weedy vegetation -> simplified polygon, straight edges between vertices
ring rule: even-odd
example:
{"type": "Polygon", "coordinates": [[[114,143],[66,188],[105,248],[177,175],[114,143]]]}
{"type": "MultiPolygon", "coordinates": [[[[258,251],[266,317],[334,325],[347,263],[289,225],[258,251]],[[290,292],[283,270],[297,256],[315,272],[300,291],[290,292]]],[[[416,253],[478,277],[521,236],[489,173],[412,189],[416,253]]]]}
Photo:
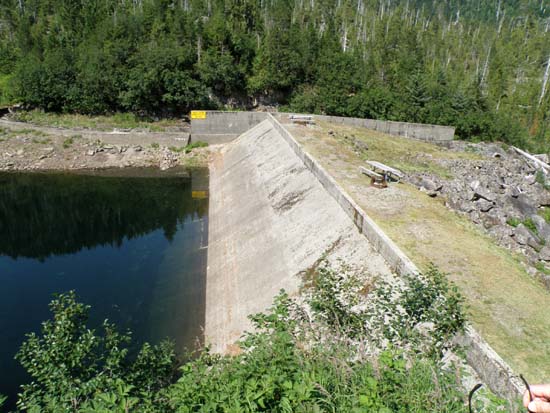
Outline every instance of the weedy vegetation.
{"type": "Polygon", "coordinates": [[[515,227],[519,226],[520,223],[521,225],[521,220],[515,217],[509,217],[506,221],[507,224],[513,227],[515,227]]]}
{"type": "MultiPolygon", "coordinates": [[[[240,343],[240,354],[233,356],[214,355],[205,348],[198,356],[179,365],[171,345],[166,341],[154,347],[146,343],[136,355],[130,356],[130,333],[118,333],[114,326],[105,321],[101,336],[87,327],[89,307],[77,302],[74,292],[57,296],[50,305],[54,318],[43,323],[41,335],[31,333],[16,356],[32,378],[32,382],[23,386],[16,406],[22,411],[121,412],[377,412],[466,412],[464,391],[461,387],[458,367],[444,368],[441,359],[442,353],[453,347],[451,338],[465,326],[461,295],[435,267],[403,284],[379,281],[365,288],[364,278],[345,267],[336,271],[323,262],[300,298],[291,298],[282,290],[269,310],[251,317],[255,329],[244,335],[240,343]]],[[[492,411],[505,402],[493,397],[485,397],[477,411],[492,411]]]]}
{"type": "Polygon", "coordinates": [[[535,179],[537,183],[538,183],[546,190],[550,190],[550,184],[547,180],[547,178],[545,174],[542,170],[538,170],[536,173],[535,179]]]}

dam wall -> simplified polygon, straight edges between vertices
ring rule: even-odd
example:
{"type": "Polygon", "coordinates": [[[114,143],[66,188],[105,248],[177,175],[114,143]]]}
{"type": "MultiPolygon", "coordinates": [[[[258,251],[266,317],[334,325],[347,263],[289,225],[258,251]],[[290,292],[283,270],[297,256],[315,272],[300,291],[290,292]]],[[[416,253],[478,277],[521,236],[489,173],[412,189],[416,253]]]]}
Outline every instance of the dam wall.
{"type": "Polygon", "coordinates": [[[266,119],[268,113],[262,112],[236,112],[214,111],[200,111],[200,115],[196,117],[193,114],[194,110],[191,115],[191,143],[199,141],[206,142],[209,144],[220,144],[229,142],[235,139],[239,136],[266,119]]]}
{"type": "MultiPolygon", "coordinates": [[[[404,277],[412,277],[420,272],[418,268],[366,213],[338,184],[322,166],[310,155],[303,148],[275,117],[270,115],[269,120],[292,148],[295,153],[315,176],[327,191],[353,221],[358,230],[365,236],[396,273],[404,277]]],[[[520,380],[510,367],[491,347],[472,326],[468,326],[463,335],[457,337],[457,343],[465,346],[467,362],[493,391],[502,397],[513,399],[523,392],[524,388],[520,380]]]]}
{"type": "MultiPolygon", "coordinates": [[[[267,118],[268,113],[262,112],[234,112],[212,111],[200,111],[203,116],[191,118],[191,142],[202,141],[212,144],[225,143],[232,141],[240,135],[267,118]]],[[[317,120],[357,127],[362,127],[391,135],[438,143],[454,140],[455,128],[446,126],[388,121],[321,115],[308,115],[317,120]]],[[[297,115],[288,113],[272,113],[271,115],[278,117],[297,115]]]]}
{"type": "Polygon", "coordinates": [[[216,352],[231,352],[233,343],[252,326],[247,316],[270,308],[274,297],[283,288],[289,295],[297,295],[302,280],[301,274],[315,267],[323,257],[335,262],[340,258],[364,272],[379,277],[393,277],[392,272],[383,259],[364,238],[336,201],[323,187],[314,175],[294,153],[273,123],[265,120],[223,148],[210,165],[209,237],[206,296],[205,341],[216,352]]]}
{"type": "MultiPolygon", "coordinates": [[[[299,274],[313,266],[324,253],[339,244],[339,254],[347,261],[368,262],[372,267],[366,270],[374,274],[387,274],[392,271],[406,279],[419,273],[418,268],[358,205],[313,157],[307,153],[286,128],[272,114],[266,114],[266,119],[223,148],[219,156],[212,162],[210,180],[210,208],[205,337],[215,351],[231,351],[232,345],[246,329],[251,327],[246,315],[265,310],[282,287],[291,295],[297,294],[300,282],[299,274]]],[[[500,396],[515,399],[522,390],[522,384],[507,364],[472,327],[468,326],[457,342],[465,345],[467,361],[487,385],[500,396]]]]}

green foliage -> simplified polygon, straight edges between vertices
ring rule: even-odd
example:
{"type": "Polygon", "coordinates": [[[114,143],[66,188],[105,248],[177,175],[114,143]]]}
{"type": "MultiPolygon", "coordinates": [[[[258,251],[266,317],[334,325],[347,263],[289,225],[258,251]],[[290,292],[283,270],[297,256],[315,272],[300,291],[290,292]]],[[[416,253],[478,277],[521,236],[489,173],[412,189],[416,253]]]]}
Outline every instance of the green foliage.
{"type": "MultiPolygon", "coordinates": [[[[336,272],[323,263],[304,291],[304,300],[291,299],[283,290],[275,299],[271,310],[251,317],[254,329],[242,337],[239,353],[233,356],[212,355],[207,349],[181,366],[174,384],[174,354],[169,344],[164,343],[158,346],[144,345],[136,358],[128,355],[129,334],[121,334],[105,321],[101,337],[85,327],[89,308],[77,302],[73,293],[58,296],[50,305],[55,318],[44,323],[41,337],[31,333],[17,356],[34,380],[23,388],[17,406],[24,411],[125,412],[352,412],[441,412],[454,413],[467,412],[457,372],[442,367],[439,354],[421,351],[421,342],[431,340],[418,334],[417,341],[392,342],[372,353],[371,341],[377,340],[374,322],[382,323],[395,331],[428,322],[436,323],[435,331],[439,341],[448,343],[450,336],[462,328],[461,299],[437,269],[432,268],[425,274],[409,280],[410,286],[381,283],[376,287],[365,288],[364,283],[347,266],[336,272]],[[401,313],[398,318],[387,317],[393,309],[401,313]],[[359,310],[369,301],[370,310],[359,310]],[[404,302],[401,311],[397,307],[398,302],[404,302]],[[380,321],[380,314],[386,314],[386,320],[380,321]]],[[[486,406],[488,412],[505,403],[489,394],[486,406]]]]}
{"type": "Polygon", "coordinates": [[[389,350],[382,352],[376,361],[376,367],[367,360],[358,356],[354,349],[339,338],[327,334],[320,340],[306,341],[308,336],[315,333],[315,327],[305,320],[303,310],[285,294],[281,293],[275,300],[274,307],[266,314],[259,314],[253,317],[256,332],[247,334],[241,343],[242,354],[234,357],[223,357],[206,355],[182,368],[182,377],[171,390],[171,406],[181,412],[214,412],[218,411],[233,412],[313,412],[317,411],[382,412],[460,412],[465,410],[461,395],[457,390],[456,378],[440,369],[434,361],[418,359],[413,360],[409,367],[399,351],[389,350]]]}
{"type": "Polygon", "coordinates": [[[7,397],[0,394],[0,407],[2,407],[2,406],[5,402],[7,399],[7,397]]]}
{"type": "Polygon", "coordinates": [[[297,2],[278,0],[266,3],[249,1],[223,0],[208,3],[192,0],[170,4],[157,0],[135,7],[124,2],[78,4],[65,0],[45,0],[39,4],[7,0],[0,14],[0,98],[6,104],[20,99],[23,103],[49,111],[97,114],[130,111],[140,116],[178,116],[193,108],[243,107],[252,104],[286,105],[289,110],[371,118],[452,125],[460,138],[472,140],[496,140],[537,150],[550,148],[550,93],[544,91],[542,82],[550,53],[547,25],[548,9],[536,7],[537,2],[524,0],[511,2],[443,2],[431,0],[381,2],[377,1],[297,2]],[[13,86],[5,87],[6,77],[12,78],[13,86]]]}
{"type": "Polygon", "coordinates": [[[535,264],[535,268],[542,273],[546,275],[550,275],[550,269],[545,266],[544,263],[543,263],[539,261],[535,264]]]}
{"type": "Polygon", "coordinates": [[[144,129],[156,132],[161,132],[178,124],[179,119],[164,119],[160,121],[153,121],[148,118],[142,118],[130,113],[116,113],[106,116],[90,116],[75,114],[63,114],[34,110],[30,111],[18,111],[11,115],[16,121],[27,122],[42,126],[50,126],[68,128],[91,128],[99,130],[111,131],[116,128],[121,129],[144,129]]]}
{"type": "Polygon", "coordinates": [[[506,222],[509,225],[513,227],[518,227],[521,222],[521,220],[515,217],[509,217],[506,222]]]}
{"type": "Polygon", "coordinates": [[[198,148],[207,147],[208,143],[201,141],[197,141],[182,147],[176,147],[172,146],[168,148],[173,152],[179,153],[183,152],[186,154],[190,153],[194,150],[192,149],[198,148]]]}
{"type": "Polygon", "coordinates": [[[522,223],[526,228],[536,235],[538,235],[538,230],[534,222],[531,218],[526,218],[522,223]]]}
{"type": "Polygon", "coordinates": [[[540,170],[538,170],[536,174],[536,182],[540,184],[544,189],[549,190],[550,190],[550,182],[547,181],[546,176],[544,172],[540,170]]]}
{"type": "Polygon", "coordinates": [[[201,141],[197,141],[187,145],[183,148],[185,153],[187,154],[191,152],[193,149],[198,148],[207,147],[208,145],[208,143],[201,141]]]}
{"type": "Polygon", "coordinates": [[[64,140],[63,143],[63,147],[66,149],[70,148],[74,143],[75,139],[77,139],[81,138],[81,135],[72,135],[64,140]]]}
{"type": "Polygon", "coordinates": [[[13,75],[6,74],[0,74],[0,106],[8,105],[14,102],[12,87],[11,82],[12,84],[13,75]]]}
{"type": "Polygon", "coordinates": [[[543,217],[547,223],[550,223],[550,209],[549,207],[545,207],[540,210],[539,211],[539,215],[543,217]]]}
{"type": "Polygon", "coordinates": [[[168,385],[173,379],[176,359],[170,343],[164,342],[156,346],[145,344],[134,358],[129,358],[130,335],[117,332],[114,326],[106,321],[103,324],[103,335],[97,335],[86,326],[90,307],[77,302],[74,291],[57,297],[49,304],[54,318],[43,323],[41,336],[34,333],[28,335],[16,357],[32,378],[32,382],[22,386],[22,391],[17,402],[18,408],[27,411],[97,411],[100,407],[105,411],[115,406],[131,406],[133,411],[147,411],[147,406],[158,400],[160,396],[157,392],[168,385]]]}

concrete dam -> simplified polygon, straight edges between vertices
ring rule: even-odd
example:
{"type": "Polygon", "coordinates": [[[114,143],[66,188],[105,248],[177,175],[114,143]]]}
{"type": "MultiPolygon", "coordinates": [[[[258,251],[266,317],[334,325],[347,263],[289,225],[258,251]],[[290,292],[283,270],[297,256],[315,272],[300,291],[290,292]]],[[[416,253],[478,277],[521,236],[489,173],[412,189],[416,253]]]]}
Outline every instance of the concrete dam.
{"type": "MultiPolygon", "coordinates": [[[[205,341],[214,351],[232,353],[236,340],[251,326],[248,315],[264,311],[270,306],[275,295],[283,288],[291,296],[299,294],[302,274],[324,258],[331,262],[343,261],[362,268],[370,274],[387,279],[420,273],[416,266],[319,163],[294,137],[280,116],[267,113],[227,112],[201,112],[201,118],[192,120],[191,141],[207,141],[212,144],[224,143],[210,164],[209,240],[206,289],[205,341]]],[[[516,397],[522,390],[521,383],[508,365],[472,327],[468,327],[465,334],[457,339],[467,347],[467,361],[486,384],[502,397],[516,397]]],[[[454,129],[440,126],[406,124],[402,125],[365,124],[353,119],[314,116],[318,119],[381,129],[386,133],[434,142],[453,139],[454,129]]]]}

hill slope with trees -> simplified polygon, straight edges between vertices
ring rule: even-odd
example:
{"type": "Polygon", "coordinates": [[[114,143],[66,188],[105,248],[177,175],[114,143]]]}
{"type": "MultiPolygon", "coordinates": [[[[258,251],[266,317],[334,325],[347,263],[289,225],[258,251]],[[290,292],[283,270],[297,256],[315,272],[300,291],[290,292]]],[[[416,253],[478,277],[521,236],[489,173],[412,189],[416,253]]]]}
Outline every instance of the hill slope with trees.
{"type": "Polygon", "coordinates": [[[127,110],[145,116],[178,116],[192,108],[250,107],[258,104],[279,105],[288,110],[453,125],[461,138],[495,139],[547,151],[550,135],[550,34],[550,6],[543,0],[276,0],[264,1],[242,0],[0,0],[0,98],[47,110],[96,114],[127,110]]]}

